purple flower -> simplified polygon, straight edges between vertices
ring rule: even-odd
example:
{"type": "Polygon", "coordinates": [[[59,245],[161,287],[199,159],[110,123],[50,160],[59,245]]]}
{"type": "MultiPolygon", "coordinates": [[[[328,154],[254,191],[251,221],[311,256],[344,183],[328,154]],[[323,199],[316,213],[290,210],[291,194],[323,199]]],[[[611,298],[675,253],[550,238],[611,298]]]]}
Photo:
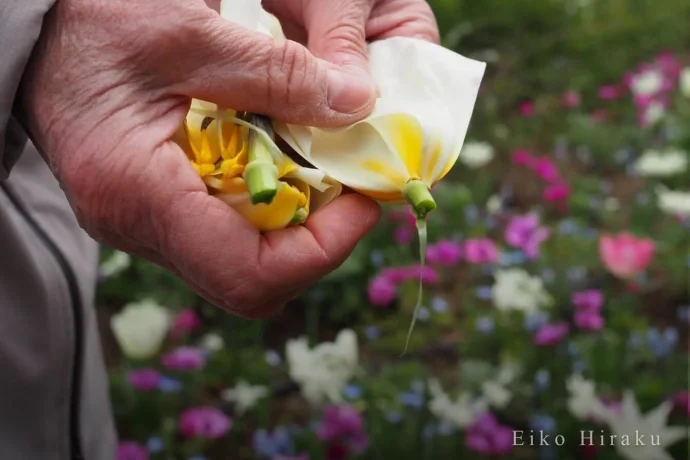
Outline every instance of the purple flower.
{"type": "Polygon", "coordinates": [[[155,369],[139,369],[129,373],[127,376],[127,380],[134,389],[144,392],[155,390],[159,388],[160,378],[160,374],[155,369]]]}
{"type": "Polygon", "coordinates": [[[149,460],[149,454],[146,448],[135,442],[130,441],[126,441],[120,443],[117,448],[116,456],[116,460],[149,460]]]}
{"type": "Polygon", "coordinates": [[[206,359],[202,351],[194,347],[182,346],[163,356],[161,360],[163,366],[171,370],[183,371],[186,370],[199,370],[204,367],[206,359]]]}
{"type": "Polygon", "coordinates": [[[571,299],[574,306],[580,311],[599,312],[603,306],[604,298],[603,293],[599,290],[593,289],[591,290],[579,291],[573,293],[571,299]]]}
{"type": "Polygon", "coordinates": [[[602,329],[604,325],[604,320],[602,316],[598,313],[593,311],[584,310],[576,312],[574,317],[574,321],[578,328],[588,331],[597,331],[602,329]]]}
{"type": "Polygon", "coordinates": [[[331,445],[346,446],[348,450],[354,453],[361,453],[366,449],[368,442],[365,431],[363,418],[360,413],[351,407],[346,405],[335,406],[331,405],[326,407],[324,410],[322,423],[317,427],[317,435],[319,439],[331,445]]]}
{"type": "Polygon", "coordinates": [[[498,252],[493,241],[487,238],[476,238],[466,240],[463,246],[464,257],[469,263],[478,264],[492,263],[496,261],[498,257],[498,252]]]}
{"type": "Polygon", "coordinates": [[[294,453],[294,443],[289,431],[285,427],[279,426],[270,432],[262,428],[255,431],[252,437],[252,442],[253,448],[258,457],[274,460],[278,455],[289,455],[294,453]]]}
{"type": "Polygon", "coordinates": [[[558,344],[566,337],[569,332],[569,325],[563,322],[547,324],[541,327],[534,336],[533,340],[536,345],[543,346],[550,346],[558,344]]]}
{"type": "Polygon", "coordinates": [[[505,231],[505,239],[508,244],[514,247],[520,248],[529,259],[534,259],[538,257],[540,245],[550,236],[550,230],[539,225],[539,217],[535,214],[529,214],[524,216],[516,216],[511,219],[505,231]]]}
{"type": "Polygon", "coordinates": [[[387,307],[394,301],[397,295],[396,286],[393,281],[391,281],[390,277],[379,275],[369,282],[368,291],[368,298],[371,304],[377,307],[387,307]]]}
{"type": "Polygon", "coordinates": [[[428,246],[426,256],[430,263],[446,266],[453,266],[458,263],[462,255],[462,247],[459,243],[448,240],[442,240],[435,244],[428,246]]]}
{"type": "Polygon", "coordinates": [[[541,157],[534,160],[531,165],[531,169],[544,181],[548,183],[553,183],[557,182],[560,178],[560,174],[556,164],[549,158],[541,157]]]}
{"type": "Polygon", "coordinates": [[[414,238],[415,234],[413,228],[406,226],[397,226],[394,231],[394,239],[396,243],[400,245],[409,244],[414,238]]]}
{"type": "Polygon", "coordinates": [[[201,320],[195,310],[191,308],[186,308],[179,311],[173,318],[170,328],[170,334],[173,339],[179,339],[188,334],[195,331],[201,327],[201,320]]]}
{"type": "Polygon", "coordinates": [[[202,406],[189,409],[182,413],[179,419],[178,424],[179,431],[184,437],[191,438],[216,439],[223,437],[230,429],[232,425],[232,420],[220,410],[216,408],[208,406],[202,406]]]}
{"type": "Polygon", "coordinates": [[[511,452],[513,448],[513,430],[506,426],[500,425],[493,415],[489,411],[480,416],[467,430],[465,434],[465,442],[468,448],[484,455],[496,456],[505,455],[511,452]]]}

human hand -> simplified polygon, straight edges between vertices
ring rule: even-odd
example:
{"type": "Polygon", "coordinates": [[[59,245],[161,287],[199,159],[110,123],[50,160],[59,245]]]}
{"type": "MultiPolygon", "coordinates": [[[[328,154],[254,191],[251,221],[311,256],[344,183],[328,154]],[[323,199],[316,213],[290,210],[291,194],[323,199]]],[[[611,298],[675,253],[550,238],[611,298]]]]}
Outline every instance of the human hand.
{"type": "Polygon", "coordinates": [[[362,236],[375,224],[380,212],[377,204],[356,194],[344,195],[311,216],[304,225],[262,235],[224,203],[208,195],[205,186],[171,137],[185,118],[191,97],[211,101],[227,107],[270,115],[292,123],[333,126],[351,123],[367,115],[373,107],[374,88],[366,78],[338,78],[340,67],[316,58],[296,42],[280,42],[224,21],[200,0],[140,1],[60,0],[46,19],[39,44],[24,79],[21,96],[34,142],[45,153],[52,169],[64,189],[82,227],[97,240],[148,259],[174,272],[198,293],[220,307],[244,317],[263,317],[274,312],[342,262],[362,236]],[[331,84],[333,74],[339,86],[331,84]]]}

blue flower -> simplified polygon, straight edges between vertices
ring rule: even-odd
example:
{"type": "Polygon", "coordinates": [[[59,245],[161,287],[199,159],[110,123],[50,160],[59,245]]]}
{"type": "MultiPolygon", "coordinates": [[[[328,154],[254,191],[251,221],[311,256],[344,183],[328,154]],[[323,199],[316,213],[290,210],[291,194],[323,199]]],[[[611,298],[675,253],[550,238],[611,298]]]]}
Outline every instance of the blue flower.
{"type": "Polygon", "coordinates": [[[678,341],[678,333],[676,329],[671,327],[668,327],[662,332],[655,328],[650,328],[647,335],[647,341],[650,348],[655,357],[659,358],[664,357],[671,353],[675,348],[678,341]]]}
{"type": "Polygon", "coordinates": [[[418,394],[423,394],[425,389],[425,385],[423,380],[420,379],[416,379],[412,381],[410,385],[410,389],[414,392],[418,394]]]}
{"type": "Polygon", "coordinates": [[[543,326],[548,322],[549,318],[547,314],[542,312],[532,314],[525,316],[524,321],[524,329],[531,334],[543,326]]]}
{"type": "Polygon", "coordinates": [[[430,439],[434,437],[434,435],[438,432],[437,427],[433,424],[428,424],[423,427],[422,434],[423,439],[429,440],[430,439]]]}
{"type": "Polygon", "coordinates": [[[527,260],[523,252],[519,250],[514,251],[504,251],[500,253],[499,260],[500,265],[505,266],[514,265],[518,265],[523,263],[527,260]]]}
{"type": "Polygon", "coordinates": [[[373,326],[367,326],[365,329],[365,336],[370,340],[374,340],[380,337],[381,333],[380,328],[372,325],[373,326]]]}
{"type": "Polygon", "coordinates": [[[542,280],[547,284],[554,282],[555,278],[556,275],[554,270],[549,268],[545,268],[547,269],[542,270],[541,275],[542,280]]]}
{"type": "Polygon", "coordinates": [[[615,161],[620,164],[625,164],[629,162],[632,158],[632,153],[630,149],[624,148],[615,152],[614,157],[615,161]]]}
{"type": "Polygon", "coordinates": [[[400,412],[396,411],[389,411],[386,415],[387,420],[391,423],[395,424],[399,423],[402,419],[402,415],[400,412]]]}
{"type": "Polygon", "coordinates": [[[441,421],[437,426],[437,432],[439,435],[446,436],[453,434],[455,430],[455,428],[452,424],[445,422],[441,421]]]}
{"type": "Polygon", "coordinates": [[[162,452],[164,449],[164,440],[160,437],[155,436],[148,439],[147,443],[147,447],[148,451],[152,454],[156,454],[162,452]]]}
{"type": "Polygon", "coordinates": [[[421,321],[426,321],[430,318],[430,314],[429,310],[425,307],[421,305],[417,313],[417,319],[421,321]]]}
{"type": "Polygon", "coordinates": [[[567,270],[566,275],[568,279],[571,283],[577,283],[585,279],[588,270],[584,267],[571,267],[567,270]]]}
{"type": "Polygon", "coordinates": [[[559,223],[558,228],[559,233],[563,235],[572,235],[578,233],[578,226],[573,219],[564,219],[559,223]]]}
{"type": "Polygon", "coordinates": [[[270,459],[278,455],[291,455],[295,453],[294,444],[291,436],[288,430],[284,427],[276,427],[271,434],[265,429],[262,428],[255,431],[253,435],[252,443],[255,453],[260,457],[265,457],[270,459]]]}
{"type": "Polygon", "coordinates": [[[434,311],[438,313],[443,313],[447,311],[449,307],[449,305],[447,301],[443,298],[439,296],[434,296],[431,302],[431,306],[434,311]]]}
{"type": "Polygon", "coordinates": [[[541,446],[539,449],[539,460],[554,460],[556,457],[554,448],[551,446],[541,446]]]}
{"type": "Polygon", "coordinates": [[[492,287],[490,286],[480,286],[476,288],[476,297],[480,299],[481,300],[490,300],[492,297],[492,287]]]}
{"type": "Polygon", "coordinates": [[[632,332],[629,337],[628,341],[628,345],[631,349],[636,350],[642,347],[643,343],[643,338],[641,334],[637,332],[632,332]]]}
{"type": "Polygon", "coordinates": [[[586,365],[584,361],[580,360],[577,360],[573,362],[572,368],[574,373],[581,373],[586,369],[586,365]]]}
{"type": "Polygon", "coordinates": [[[535,378],[534,380],[535,386],[538,391],[544,391],[549,387],[550,383],[550,372],[546,369],[539,369],[535,374],[535,378]]]}
{"type": "Polygon", "coordinates": [[[542,431],[546,433],[554,433],[556,430],[556,423],[553,417],[552,417],[547,414],[540,413],[533,416],[530,420],[530,428],[535,431],[542,431]]]}
{"type": "Polygon", "coordinates": [[[176,393],[182,390],[183,385],[181,381],[177,379],[171,377],[165,376],[161,376],[159,382],[159,388],[162,392],[169,393],[176,393]]]}
{"type": "Polygon", "coordinates": [[[479,216],[478,207],[472,204],[467,206],[464,209],[465,220],[469,223],[475,223],[479,216]]]}
{"type": "Polygon", "coordinates": [[[410,391],[399,394],[399,401],[405,406],[413,408],[418,409],[422,408],[424,404],[424,400],[423,396],[415,392],[410,391]]]}
{"type": "Polygon", "coordinates": [[[576,357],[579,356],[580,352],[579,348],[576,344],[571,342],[572,343],[568,343],[567,350],[568,354],[572,357],[576,357]]]}
{"type": "Polygon", "coordinates": [[[644,192],[641,192],[636,195],[636,203],[643,206],[648,204],[650,202],[650,198],[649,194],[644,192]]]}
{"type": "Polygon", "coordinates": [[[370,259],[373,265],[376,266],[381,266],[384,262],[384,257],[381,251],[379,250],[373,250],[370,255],[370,259]]]}
{"type": "Polygon", "coordinates": [[[354,384],[348,384],[343,388],[343,393],[346,398],[351,400],[355,400],[360,398],[363,392],[361,386],[354,384]]]}
{"type": "Polygon", "coordinates": [[[686,305],[679,307],[677,311],[677,318],[679,322],[687,323],[690,319],[690,305],[686,305]]]}
{"type": "Polygon", "coordinates": [[[267,350],[264,355],[265,361],[271,366],[277,366],[281,364],[282,360],[282,359],[278,353],[274,350],[267,350]]]}
{"type": "Polygon", "coordinates": [[[489,334],[494,331],[495,327],[494,320],[490,317],[481,317],[476,320],[475,325],[476,329],[482,333],[489,334]]]}

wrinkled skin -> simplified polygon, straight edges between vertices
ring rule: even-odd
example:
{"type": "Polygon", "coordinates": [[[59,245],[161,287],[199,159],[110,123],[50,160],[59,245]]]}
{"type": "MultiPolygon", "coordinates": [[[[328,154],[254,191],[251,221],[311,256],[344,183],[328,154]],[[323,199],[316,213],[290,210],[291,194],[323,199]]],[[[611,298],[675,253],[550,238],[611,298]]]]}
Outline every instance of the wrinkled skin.
{"type": "Polygon", "coordinates": [[[20,100],[28,116],[30,133],[58,178],[82,227],[96,240],[150,260],[175,273],[200,295],[230,312],[249,318],[267,317],[344,261],[356,244],[373,226],[381,213],[377,204],[359,195],[346,194],[312,215],[304,225],[261,235],[223,202],[207,195],[204,185],[171,137],[183,120],[193,97],[234,108],[267,114],[289,122],[322,126],[341,126],[363,118],[372,110],[377,91],[366,70],[365,41],[403,34],[438,41],[436,25],[425,0],[270,0],[263,5],[281,19],[289,40],[280,42],[222,20],[216,12],[219,1],[187,0],[59,0],[47,18],[39,43],[24,78],[20,100]]]}

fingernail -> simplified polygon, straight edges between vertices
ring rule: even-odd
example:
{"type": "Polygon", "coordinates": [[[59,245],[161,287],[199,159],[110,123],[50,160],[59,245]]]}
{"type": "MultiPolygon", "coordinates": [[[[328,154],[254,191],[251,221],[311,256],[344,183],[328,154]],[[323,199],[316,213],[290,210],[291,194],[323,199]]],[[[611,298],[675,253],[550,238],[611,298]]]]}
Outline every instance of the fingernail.
{"type": "Polygon", "coordinates": [[[375,97],[375,89],[369,78],[353,73],[352,74],[333,69],[328,70],[328,102],[331,109],[338,112],[348,114],[360,111],[369,105],[375,97]]]}

